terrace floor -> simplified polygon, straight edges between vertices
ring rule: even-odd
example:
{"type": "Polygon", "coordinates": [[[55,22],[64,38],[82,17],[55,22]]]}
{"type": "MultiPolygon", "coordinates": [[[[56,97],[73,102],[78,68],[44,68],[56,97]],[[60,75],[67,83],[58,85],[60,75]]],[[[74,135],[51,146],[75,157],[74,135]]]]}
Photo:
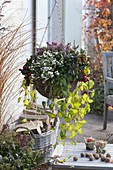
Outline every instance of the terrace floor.
{"type": "MultiPolygon", "coordinates": [[[[85,120],[88,122],[85,124],[84,123],[82,130],[83,130],[83,134],[81,136],[79,133],[76,137],[76,141],[79,142],[84,142],[84,137],[89,137],[91,136],[97,139],[107,140],[105,139],[107,139],[107,135],[111,133],[113,133],[113,118],[112,120],[108,120],[107,127],[107,129],[105,130],[103,130],[103,120],[102,116],[98,116],[94,114],[88,114],[85,116],[85,120]]],[[[108,139],[108,143],[113,143],[113,136],[112,136],[108,139]]],[[[68,137],[67,140],[70,140],[68,137]]]]}

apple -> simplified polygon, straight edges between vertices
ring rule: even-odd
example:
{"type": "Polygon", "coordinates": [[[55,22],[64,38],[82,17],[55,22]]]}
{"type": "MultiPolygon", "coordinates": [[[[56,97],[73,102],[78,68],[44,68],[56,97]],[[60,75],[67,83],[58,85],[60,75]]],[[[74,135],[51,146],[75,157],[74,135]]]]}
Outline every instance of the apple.
{"type": "Polygon", "coordinates": [[[93,142],[94,140],[94,138],[90,137],[85,140],[88,142],[93,142]]]}
{"type": "Polygon", "coordinates": [[[101,140],[99,140],[98,143],[99,146],[105,145],[107,143],[105,141],[101,140]]]}

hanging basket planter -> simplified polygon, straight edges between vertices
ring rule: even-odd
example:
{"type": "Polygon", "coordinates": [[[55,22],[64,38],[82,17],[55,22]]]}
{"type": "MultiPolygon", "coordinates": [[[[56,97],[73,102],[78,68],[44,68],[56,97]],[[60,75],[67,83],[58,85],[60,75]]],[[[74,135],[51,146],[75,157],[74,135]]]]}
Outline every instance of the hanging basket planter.
{"type": "MultiPolygon", "coordinates": [[[[51,98],[52,92],[50,86],[46,83],[42,83],[42,80],[36,80],[38,81],[34,81],[34,86],[39,93],[43,96],[47,98],[51,98]]],[[[75,81],[71,81],[70,83],[71,87],[70,90],[72,93],[75,89],[77,85],[77,82],[75,81]]],[[[65,93],[64,95],[62,94],[58,96],[57,95],[54,97],[59,98],[65,97],[65,93]]],[[[53,86],[53,91],[54,89],[54,84],[53,86]]]]}
{"type": "Polygon", "coordinates": [[[42,80],[38,79],[37,81],[34,81],[34,86],[39,93],[43,96],[47,98],[49,98],[50,94],[50,85],[49,87],[46,83],[42,83],[42,80]]]}
{"type": "Polygon", "coordinates": [[[71,47],[71,45],[69,42],[67,45],[55,43],[47,43],[47,47],[38,48],[35,56],[31,56],[30,58],[23,67],[23,69],[20,69],[21,73],[26,77],[24,77],[25,81],[25,85],[28,86],[32,83],[37,90],[41,95],[46,97],[50,99],[59,98],[65,97],[68,93],[69,91],[73,91],[76,87],[78,81],[88,81],[87,74],[89,74],[89,59],[86,55],[84,50],[78,50],[78,47],[71,47]]]}

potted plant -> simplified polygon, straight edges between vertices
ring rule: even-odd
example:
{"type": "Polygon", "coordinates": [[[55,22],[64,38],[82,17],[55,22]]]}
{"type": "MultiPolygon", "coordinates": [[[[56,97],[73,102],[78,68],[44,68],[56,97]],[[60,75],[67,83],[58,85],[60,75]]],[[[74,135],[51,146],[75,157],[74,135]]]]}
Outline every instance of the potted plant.
{"type": "MultiPolygon", "coordinates": [[[[21,73],[25,76],[22,85],[22,87],[25,93],[25,97],[23,101],[25,108],[30,109],[34,100],[36,99],[36,90],[40,91],[40,89],[44,84],[43,92],[46,92],[45,96],[49,98],[52,102],[48,106],[51,111],[47,115],[52,119],[60,118],[62,121],[60,124],[60,135],[59,140],[65,140],[68,132],[70,135],[71,140],[76,137],[77,133],[82,133],[82,127],[85,122],[84,117],[87,112],[90,112],[90,105],[93,101],[92,98],[94,95],[94,91],[92,90],[94,83],[88,76],[90,72],[89,63],[89,59],[86,55],[84,50],[78,50],[78,47],[71,47],[69,43],[68,45],[53,43],[47,43],[47,47],[38,48],[35,56],[31,56],[26,62],[22,69],[20,69],[21,73]],[[58,110],[57,114],[54,112],[54,108],[57,106],[58,110]],[[35,87],[31,90],[30,86],[34,86],[35,87]]],[[[47,105],[45,102],[42,102],[42,105],[45,109],[47,105]]],[[[37,113],[39,112],[39,108],[36,106],[37,113]]],[[[45,114],[45,112],[43,111],[39,113],[45,114]]],[[[22,98],[19,98],[19,102],[20,100],[22,98]]]]}
{"type": "Polygon", "coordinates": [[[22,69],[20,69],[21,73],[24,75],[24,79],[23,84],[27,87],[31,84],[33,84],[39,92],[40,93],[44,96],[50,99],[54,100],[54,98],[61,98],[66,96],[70,89],[70,87],[72,92],[74,90],[76,86],[78,81],[82,81],[86,82],[88,80],[87,75],[89,72],[89,59],[86,55],[84,50],[81,49],[79,52],[78,47],[72,47],[70,43],[66,45],[65,45],[61,43],[59,44],[55,42],[52,43],[47,43],[47,47],[37,48],[36,55],[30,57],[26,62],[22,69]]]}
{"type": "MultiPolygon", "coordinates": [[[[5,170],[20,170],[24,169],[31,170],[39,170],[41,165],[40,164],[45,162],[44,158],[47,152],[47,150],[33,150],[32,148],[34,144],[34,142],[32,138],[30,136],[28,131],[27,131],[23,133],[18,133],[15,131],[10,130],[7,125],[4,125],[2,130],[0,134],[0,169],[5,170]]],[[[47,168],[48,167],[44,168],[47,169],[47,168]]]]}

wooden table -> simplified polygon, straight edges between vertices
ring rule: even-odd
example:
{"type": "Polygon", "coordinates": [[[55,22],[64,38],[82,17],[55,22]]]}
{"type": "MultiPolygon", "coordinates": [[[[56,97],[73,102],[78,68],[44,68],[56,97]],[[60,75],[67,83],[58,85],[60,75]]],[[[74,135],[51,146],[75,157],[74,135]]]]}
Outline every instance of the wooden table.
{"type": "MultiPolygon", "coordinates": [[[[85,157],[82,158],[80,155],[80,153],[86,153],[86,152],[90,153],[94,153],[96,151],[89,151],[85,149],[85,144],[83,143],[78,143],[77,145],[73,145],[69,143],[65,143],[67,144],[64,146],[62,155],[60,159],[61,160],[65,158],[66,158],[66,162],[62,163],[57,163],[59,164],[53,163],[51,164],[52,168],[52,170],[72,170],[70,169],[77,170],[113,170],[113,163],[109,163],[103,162],[99,159],[97,160],[94,159],[93,161],[89,161],[89,159],[85,157]],[[75,156],[75,154],[78,158],[78,161],[73,161],[73,156],[75,156]],[[71,158],[68,157],[72,156],[71,157],[71,158]]],[[[113,144],[107,144],[106,151],[106,153],[110,153],[111,155],[111,160],[113,160],[113,144]]],[[[60,151],[60,147],[59,145],[59,149],[60,151]]],[[[53,154],[54,156],[54,153],[53,154]]],[[[55,154],[56,156],[56,153],[55,154]]]]}

